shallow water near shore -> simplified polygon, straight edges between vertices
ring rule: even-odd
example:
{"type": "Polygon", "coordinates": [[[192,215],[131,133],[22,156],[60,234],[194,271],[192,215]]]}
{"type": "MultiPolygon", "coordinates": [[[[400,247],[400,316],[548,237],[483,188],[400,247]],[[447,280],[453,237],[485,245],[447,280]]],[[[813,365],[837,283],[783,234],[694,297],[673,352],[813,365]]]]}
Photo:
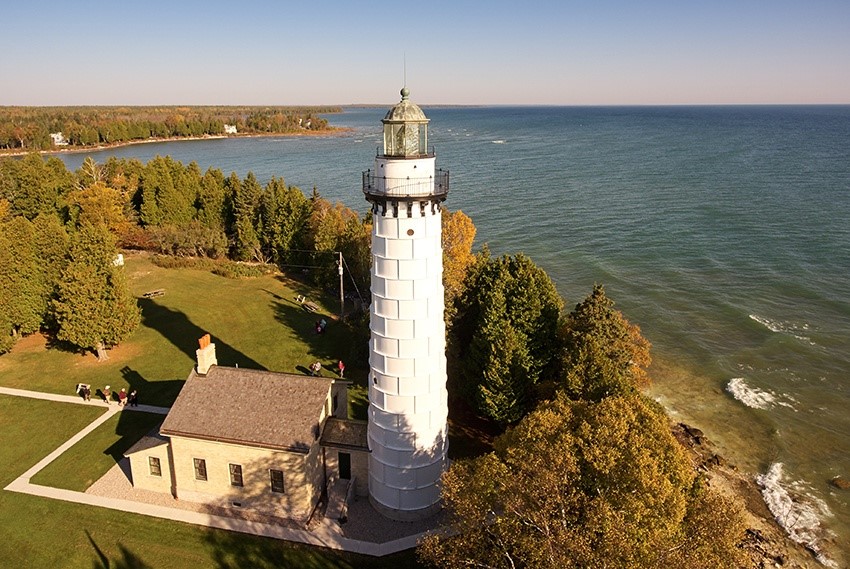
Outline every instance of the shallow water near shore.
{"type": "MultiPolygon", "coordinates": [[[[733,464],[762,478],[766,494],[792,532],[816,519],[806,538],[824,552],[823,563],[845,566],[850,556],[850,496],[827,483],[837,474],[850,479],[850,106],[815,107],[723,107],[551,108],[547,107],[423,108],[430,119],[430,141],[437,149],[437,166],[452,171],[448,207],[465,211],[478,226],[478,243],[487,242],[494,254],[525,252],[548,272],[571,308],[599,281],[631,321],[639,323],[653,346],[653,395],[678,419],[701,427],[733,464]]],[[[367,211],[361,191],[361,171],[372,168],[386,108],[360,108],[328,116],[331,124],[352,129],[334,137],[271,137],[148,144],[60,157],[71,168],[77,168],[88,154],[101,163],[109,156],[134,157],[146,161],[158,154],[243,175],[252,170],[262,182],[275,175],[309,193],[314,185],[324,197],[367,211]]]]}

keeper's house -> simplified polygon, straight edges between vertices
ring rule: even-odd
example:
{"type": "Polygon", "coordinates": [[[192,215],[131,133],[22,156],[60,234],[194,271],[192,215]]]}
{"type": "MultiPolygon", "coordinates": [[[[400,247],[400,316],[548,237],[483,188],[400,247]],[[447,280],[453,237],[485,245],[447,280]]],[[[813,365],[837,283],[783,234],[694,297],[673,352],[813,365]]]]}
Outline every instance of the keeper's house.
{"type": "Polygon", "coordinates": [[[347,420],[347,382],[325,378],[219,366],[215,359],[215,345],[205,336],[198,351],[198,367],[192,371],[158,432],[149,434],[128,450],[134,488],[170,493],[178,499],[228,508],[246,508],[265,514],[307,521],[325,488],[334,487],[334,495],[368,495],[368,452],[365,421],[347,420]]]}

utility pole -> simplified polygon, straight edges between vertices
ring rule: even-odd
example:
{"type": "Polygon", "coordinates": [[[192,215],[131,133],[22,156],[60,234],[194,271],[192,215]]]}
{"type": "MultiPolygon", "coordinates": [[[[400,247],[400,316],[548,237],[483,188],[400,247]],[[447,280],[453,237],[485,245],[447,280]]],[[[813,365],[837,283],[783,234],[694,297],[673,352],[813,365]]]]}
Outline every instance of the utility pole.
{"type": "Polygon", "coordinates": [[[343,260],[342,253],[338,251],[338,271],[339,275],[340,297],[340,322],[344,321],[344,301],[343,278],[343,260]]]}

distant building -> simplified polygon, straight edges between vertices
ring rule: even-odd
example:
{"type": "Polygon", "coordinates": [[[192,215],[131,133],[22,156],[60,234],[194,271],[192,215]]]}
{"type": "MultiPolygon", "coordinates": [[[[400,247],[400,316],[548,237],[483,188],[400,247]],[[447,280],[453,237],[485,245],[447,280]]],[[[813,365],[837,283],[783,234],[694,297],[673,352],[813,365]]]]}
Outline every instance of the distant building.
{"type": "Polygon", "coordinates": [[[62,132],[55,133],[51,133],[50,136],[52,140],[54,146],[65,146],[69,144],[68,140],[64,136],[62,132]]]}
{"type": "Polygon", "coordinates": [[[223,126],[225,135],[226,134],[237,134],[237,126],[235,125],[224,124],[223,126]]]}
{"type": "Polygon", "coordinates": [[[198,351],[198,366],[191,373],[158,432],[145,437],[127,451],[134,487],[171,494],[177,499],[217,506],[246,508],[263,514],[307,521],[325,488],[338,487],[334,495],[368,494],[368,453],[365,422],[347,420],[347,382],[325,378],[220,366],[216,365],[215,344],[209,343],[198,351]]]}

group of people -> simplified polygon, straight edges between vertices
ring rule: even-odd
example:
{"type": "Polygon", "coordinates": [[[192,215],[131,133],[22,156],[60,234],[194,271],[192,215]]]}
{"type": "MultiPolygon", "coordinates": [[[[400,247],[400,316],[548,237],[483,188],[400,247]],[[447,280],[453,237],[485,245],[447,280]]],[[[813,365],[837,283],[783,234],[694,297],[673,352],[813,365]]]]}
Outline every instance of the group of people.
{"type": "MultiPolygon", "coordinates": [[[[118,405],[122,407],[128,405],[134,407],[138,407],[138,392],[134,389],[128,394],[125,388],[121,388],[117,395],[118,401],[118,405]]],[[[86,401],[91,401],[91,389],[90,385],[81,383],[77,385],[77,393],[86,401]]],[[[106,385],[101,392],[102,398],[105,403],[109,405],[112,401],[112,393],[110,385],[106,385]]]]}
{"type": "MultiPolygon", "coordinates": [[[[319,376],[322,368],[321,362],[317,360],[309,366],[310,374],[313,376],[319,376]]],[[[337,364],[337,369],[339,377],[342,378],[344,377],[345,363],[340,359],[337,364]]]]}

